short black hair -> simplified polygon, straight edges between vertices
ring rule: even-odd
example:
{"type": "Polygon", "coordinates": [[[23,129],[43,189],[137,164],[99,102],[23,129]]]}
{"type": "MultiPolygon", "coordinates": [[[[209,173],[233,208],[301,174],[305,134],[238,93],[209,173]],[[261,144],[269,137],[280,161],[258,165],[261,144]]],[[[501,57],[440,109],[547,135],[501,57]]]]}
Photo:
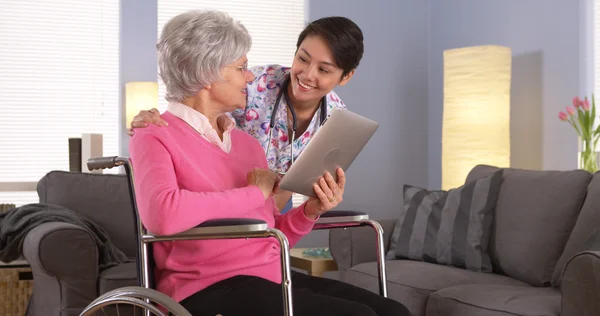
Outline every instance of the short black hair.
{"type": "Polygon", "coordinates": [[[332,17],[325,17],[311,22],[301,33],[298,38],[296,52],[306,37],[315,35],[320,36],[328,43],[333,55],[334,61],[338,67],[343,70],[342,77],[346,76],[349,72],[357,68],[364,53],[363,38],[363,34],[360,28],[350,19],[343,17],[334,16],[332,17]]]}

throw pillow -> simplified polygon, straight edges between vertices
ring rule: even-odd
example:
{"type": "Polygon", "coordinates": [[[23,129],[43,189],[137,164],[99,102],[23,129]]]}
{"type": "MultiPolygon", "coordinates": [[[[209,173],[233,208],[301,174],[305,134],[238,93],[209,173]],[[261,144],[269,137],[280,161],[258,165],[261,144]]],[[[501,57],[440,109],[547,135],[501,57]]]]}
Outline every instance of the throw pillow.
{"type": "Polygon", "coordinates": [[[440,190],[431,190],[409,185],[404,185],[404,201],[402,211],[392,233],[390,249],[386,255],[386,259],[407,259],[454,266],[460,268],[482,272],[492,272],[492,267],[488,247],[492,225],[493,212],[502,180],[502,168],[492,175],[472,181],[460,187],[448,191],[440,190]]]}

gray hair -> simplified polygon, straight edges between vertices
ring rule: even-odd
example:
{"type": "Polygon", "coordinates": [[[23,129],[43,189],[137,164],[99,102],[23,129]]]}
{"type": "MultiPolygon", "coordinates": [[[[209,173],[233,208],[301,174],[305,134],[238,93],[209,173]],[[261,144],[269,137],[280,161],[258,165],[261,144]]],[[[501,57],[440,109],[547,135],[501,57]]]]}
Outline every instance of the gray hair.
{"type": "Polygon", "coordinates": [[[164,26],[160,39],[157,45],[159,75],[166,86],[166,100],[180,102],[189,96],[194,95],[207,85],[222,80],[220,72],[223,67],[234,62],[248,53],[251,46],[251,38],[246,29],[240,22],[235,20],[225,13],[211,10],[207,11],[191,10],[174,17],[164,26]]]}

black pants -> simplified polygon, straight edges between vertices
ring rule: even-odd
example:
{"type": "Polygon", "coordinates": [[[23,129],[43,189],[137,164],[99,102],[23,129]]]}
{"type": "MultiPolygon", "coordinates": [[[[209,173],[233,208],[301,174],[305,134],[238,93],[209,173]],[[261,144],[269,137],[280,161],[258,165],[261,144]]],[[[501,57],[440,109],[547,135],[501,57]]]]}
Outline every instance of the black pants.
{"type": "MultiPolygon", "coordinates": [[[[405,306],[391,299],[384,298],[378,294],[366,290],[340,281],[310,276],[292,271],[292,292],[294,316],[312,316],[316,315],[339,316],[410,316],[410,313],[405,306]]],[[[237,276],[232,278],[219,282],[185,299],[180,303],[194,316],[214,316],[218,314],[225,316],[251,315],[264,316],[283,316],[282,290],[280,285],[261,278],[249,276],[237,276]]]]}

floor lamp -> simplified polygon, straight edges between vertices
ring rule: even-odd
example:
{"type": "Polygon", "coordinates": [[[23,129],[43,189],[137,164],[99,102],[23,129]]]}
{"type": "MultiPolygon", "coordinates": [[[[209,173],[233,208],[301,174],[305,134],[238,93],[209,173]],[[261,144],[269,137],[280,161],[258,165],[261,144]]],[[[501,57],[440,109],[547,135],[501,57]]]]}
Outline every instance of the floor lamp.
{"type": "Polygon", "coordinates": [[[491,45],[451,49],[443,52],[443,94],[442,163],[442,189],[446,190],[463,185],[469,172],[475,165],[486,164],[501,167],[509,167],[510,161],[510,108],[511,54],[510,48],[491,45]]]}

